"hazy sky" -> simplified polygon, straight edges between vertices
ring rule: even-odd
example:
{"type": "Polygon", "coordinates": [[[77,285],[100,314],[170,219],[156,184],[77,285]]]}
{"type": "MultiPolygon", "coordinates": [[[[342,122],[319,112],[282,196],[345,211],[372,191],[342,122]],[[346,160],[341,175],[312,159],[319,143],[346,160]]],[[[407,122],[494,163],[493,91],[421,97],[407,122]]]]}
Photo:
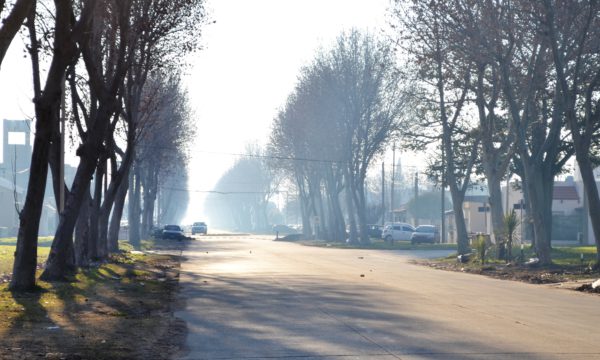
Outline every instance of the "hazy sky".
{"type": "MultiPolygon", "coordinates": [[[[203,191],[210,190],[224,171],[231,167],[236,157],[228,154],[243,153],[247,143],[265,144],[268,139],[272,120],[293,88],[300,68],[311,60],[320,46],[329,46],[342,31],[355,27],[377,32],[385,26],[386,10],[391,0],[207,0],[207,6],[215,23],[205,27],[200,39],[205,48],[189,60],[192,66],[186,81],[197,120],[197,138],[192,147],[189,188],[193,190],[187,220],[202,220],[203,191]]],[[[22,39],[16,39],[0,71],[0,119],[32,118],[30,62],[24,55],[22,39]]]]}
{"type": "MultiPolygon", "coordinates": [[[[221,174],[232,165],[236,157],[217,153],[243,153],[246,144],[256,142],[263,145],[268,139],[272,120],[294,87],[300,67],[309,63],[320,46],[328,46],[343,31],[352,27],[365,28],[375,32],[384,27],[388,0],[211,0],[208,4],[217,23],[206,27],[203,36],[204,50],[197,54],[193,62],[194,68],[188,82],[198,119],[198,136],[194,148],[191,168],[193,177],[189,187],[199,191],[210,190],[221,174]]],[[[202,217],[200,206],[205,193],[197,192],[191,194],[193,199],[188,218],[202,217]]]]}

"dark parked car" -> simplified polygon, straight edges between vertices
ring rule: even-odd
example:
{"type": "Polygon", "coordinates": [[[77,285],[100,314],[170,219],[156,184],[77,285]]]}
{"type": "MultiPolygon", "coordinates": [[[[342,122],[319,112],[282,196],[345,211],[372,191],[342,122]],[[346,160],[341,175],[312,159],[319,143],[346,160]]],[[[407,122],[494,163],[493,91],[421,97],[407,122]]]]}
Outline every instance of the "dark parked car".
{"type": "Polygon", "coordinates": [[[381,225],[369,224],[371,225],[367,225],[367,231],[369,236],[373,238],[382,238],[382,234],[383,228],[381,225]]]}
{"type": "Polygon", "coordinates": [[[165,239],[172,239],[181,240],[185,238],[185,236],[182,228],[178,225],[165,225],[162,231],[162,238],[165,239]]]}
{"type": "Polygon", "coordinates": [[[421,225],[417,226],[411,237],[411,244],[426,243],[431,243],[431,244],[439,242],[439,233],[436,227],[432,225],[421,225]]]}
{"type": "Polygon", "coordinates": [[[272,227],[272,231],[275,233],[284,234],[296,234],[300,232],[291,226],[282,224],[277,224],[272,227]]]}

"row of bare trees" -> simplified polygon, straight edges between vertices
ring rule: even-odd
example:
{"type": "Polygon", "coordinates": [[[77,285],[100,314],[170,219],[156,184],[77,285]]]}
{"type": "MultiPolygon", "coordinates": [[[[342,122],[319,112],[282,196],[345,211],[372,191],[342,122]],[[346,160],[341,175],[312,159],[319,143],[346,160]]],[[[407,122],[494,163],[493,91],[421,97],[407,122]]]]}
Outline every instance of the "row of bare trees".
{"type": "Polygon", "coordinates": [[[278,167],[285,169],[289,177],[294,180],[297,189],[302,211],[302,224],[305,231],[316,228],[318,237],[337,240],[345,239],[346,221],[349,225],[350,241],[368,242],[367,225],[367,202],[365,184],[369,167],[381,154],[398,133],[401,116],[407,103],[407,92],[402,91],[402,77],[395,65],[395,53],[389,45],[372,35],[353,30],[341,35],[330,49],[321,51],[310,65],[303,69],[295,89],[274,121],[269,150],[274,157],[278,167]]]}
{"type": "Polygon", "coordinates": [[[490,1],[486,0],[426,1],[398,0],[393,8],[394,26],[406,67],[412,68],[419,86],[417,106],[422,114],[407,135],[418,144],[437,144],[441,151],[443,160],[438,169],[445,169],[443,182],[450,188],[455,209],[459,252],[468,252],[468,241],[461,209],[464,193],[478,164],[489,186],[492,218],[496,239],[502,241],[502,202],[500,198],[500,182],[509,169],[521,177],[534,232],[534,246],[541,263],[551,264],[551,241],[552,203],[554,180],[574,153],[582,177],[597,248],[600,249],[600,206],[593,169],[599,136],[600,119],[600,6],[597,1],[543,0],[490,1]]]}
{"type": "Polygon", "coordinates": [[[270,160],[264,150],[255,145],[247,147],[244,156],[234,162],[232,167],[222,175],[214,187],[212,192],[207,195],[204,206],[213,226],[221,228],[235,229],[239,231],[253,231],[258,232],[271,231],[270,226],[273,222],[275,215],[274,197],[278,194],[281,177],[281,172],[277,169],[270,166],[270,160]]]}
{"type": "MultiPolygon", "coordinates": [[[[25,20],[32,68],[35,114],[35,133],[27,194],[21,213],[11,288],[17,290],[28,290],[34,287],[37,256],[37,240],[47,174],[50,167],[60,219],[42,278],[49,281],[64,280],[79,267],[102,260],[118,248],[117,236],[127,193],[138,202],[143,197],[143,209],[129,218],[138,228],[143,216],[145,232],[152,224],[150,213],[160,182],[160,174],[185,170],[185,153],[183,146],[190,133],[188,122],[187,97],[181,87],[178,68],[186,54],[197,49],[199,31],[205,17],[202,0],[171,1],[167,0],[38,0],[15,2],[9,10],[19,28],[25,20]],[[66,184],[60,170],[61,139],[60,132],[61,108],[75,132],[79,162],[73,183],[66,184]],[[64,192],[64,207],[61,200],[64,192]]],[[[0,30],[2,54],[14,33],[13,22],[5,22],[0,30]]],[[[2,0],[0,10],[6,9],[2,0]]],[[[139,234],[131,240],[139,241],[139,234]]]]}

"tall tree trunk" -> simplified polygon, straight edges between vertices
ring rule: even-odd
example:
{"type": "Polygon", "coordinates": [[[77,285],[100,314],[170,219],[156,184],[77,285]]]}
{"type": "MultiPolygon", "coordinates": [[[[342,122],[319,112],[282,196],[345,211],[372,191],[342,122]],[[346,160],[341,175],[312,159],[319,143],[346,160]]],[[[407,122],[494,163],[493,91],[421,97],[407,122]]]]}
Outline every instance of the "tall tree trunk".
{"type": "Polygon", "coordinates": [[[134,165],[134,171],[130,174],[129,187],[130,191],[129,202],[129,243],[136,248],[140,248],[140,199],[140,184],[139,167],[134,165]]]}
{"type": "MultiPolygon", "coordinates": [[[[321,192],[322,191],[318,191],[317,198],[318,224],[317,222],[318,233],[318,237],[321,239],[327,238],[327,227],[326,216],[321,192]]],[[[318,188],[319,190],[321,189],[321,184],[319,181],[318,188]]]]}
{"type": "MultiPolygon", "coordinates": [[[[489,203],[490,203],[492,230],[494,241],[498,246],[502,246],[505,240],[504,220],[503,203],[501,188],[501,179],[495,171],[491,169],[485,171],[488,184],[488,188],[490,199],[489,203]]],[[[506,209],[506,213],[510,213],[510,209],[506,209]]],[[[509,190],[507,187],[507,193],[509,190]]],[[[487,213],[485,213],[486,217],[487,213]]]]}
{"type": "Polygon", "coordinates": [[[46,79],[46,83],[43,93],[41,90],[38,52],[34,20],[36,11],[29,12],[27,27],[28,27],[32,46],[30,52],[32,59],[35,99],[36,128],[33,145],[26,199],[22,210],[19,216],[19,227],[10,289],[20,291],[33,289],[35,285],[35,277],[37,262],[37,250],[39,227],[43,206],[48,170],[48,159],[53,126],[58,120],[61,96],[62,92],[61,88],[62,80],[68,64],[76,54],[76,50],[70,36],[70,4],[60,4],[56,9],[56,26],[54,30],[54,53],[46,79]]]}
{"type": "Polygon", "coordinates": [[[456,231],[457,239],[457,250],[459,254],[468,254],[471,250],[468,237],[468,232],[466,227],[464,214],[463,209],[464,197],[464,193],[462,193],[456,189],[452,192],[452,186],[450,187],[451,193],[453,210],[454,214],[456,231]]]}
{"type": "Polygon", "coordinates": [[[152,230],[156,198],[156,191],[158,184],[156,172],[153,165],[148,165],[145,170],[145,175],[143,181],[143,204],[142,217],[141,238],[148,238],[152,230]]]}
{"type": "Polygon", "coordinates": [[[349,171],[347,169],[345,174],[346,180],[346,201],[348,218],[349,226],[349,242],[354,243],[358,242],[358,238],[357,225],[355,214],[356,214],[356,209],[353,198],[354,197],[352,187],[352,179],[350,179],[349,171]]]}
{"type": "MultiPolygon", "coordinates": [[[[510,127],[508,136],[498,139],[498,128],[503,124],[498,124],[499,120],[495,113],[499,94],[499,81],[495,67],[487,68],[489,64],[479,61],[477,68],[476,97],[476,104],[478,109],[479,127],[482,138],[482,163],[484,172],[488,185],[493,240],[498,246],[499,250],[503,249],[502,245],[505,240],[503,203],[501,189],[501,182],[510,162],[510,153],[512,152],[513,136],[510,127]],[[491,72],[490,84],[485,86],[486,68],[491,72]],[[493,140],[500,140],[500,147],[496,148],[493,140]],[[486,95],[489,100],[486,102],[486,95]]],[[[506,208],[504,212],[509,213],[510,209],[506,208]]],[[[497,256],[502,257],[500,250],[497,256]]],[[[507,187],[507,195],[509,190],[507,187]]]]}
{"type": "Polygon", "coordinates": [[[367,226],[366,207],[366,203],[364,187],[364,178],[360,178],[354,188],[354,194],[355,198],[356,210],[358,222],[359,241],[364,244],[370,243],[370,239],[368,235],[367,226]]]}
{"type": "Polygon", "coordinates": [[[120,184],[116,195],[114,207],[111,218],[110,222],[110,226],[108,236],[108,246],[111,253],[117,252],[119,249],[118,241],[119,237],[120,226],[126,198],[129,187],[129,180],[125,180],[129,178],[129,168],[124,175],[124,179],[120,184]]]}
{"type": "Polygon", "coordinates": [[[329,219],[331,230],[332,241],[341,241],[345,239],[345,226],[339,198],[339,190],[332,171],[330,168],[327,172],[326,181],[327,191],[329,203],[329,210],[330,212],[329,219]]]}
{"type": "Polygon", "coordinates": [[[80,209],[80,211],[76,225],[74,241],[75,262],[77,266],[86,267],[90,264],[89,240],[90,232],[90,211],[93,205],[91,196],[88,191],[87,191],[80,209]]]}
{"type": "Polygon", "coordinates": [[[552,263],[551,254],[552,205],[554,180],[552,174],[548,174],[546,167],[534,166],[530,164],[525,164],[524,168],[527,181],[526,183],[529,200],[528,206],[530,210],[529,212],[533,225],[536,253],[542,265],[547,265],[552,263]]]}
{"type": "Polygon", "coordinates": [[[21,291],[30,290],[35,287],[35,278],[37,263],[37,257],[38,235],[46,184],[48,165],[48,156],[50,148],[49,138],[50,134],[44,123],[52,120],[52,110],[48,108],[44,110],[45,118],[40,117],[43,109],[38,109],[38,118],[34,141],[27,194],[24,206],[19,216],[19,228],[13,270],[13,274],[10,285],[10,289],[21,291]]]}
{"type": "Polygon", "coordinates": [[[93,261],[101,260],[104,254],[100,254],[99,249],[101,247],[98,240],[99,236],[98,232],[99,226],[99,217],[103,186],[104,170],[105,162],[99,161],[96,171],[94,186],[94,195],[92,201],[92,206],[90,210],[90,231],[88,251],[89,251],[89,258],[93,261]]]}
{"type": "Polygon", "coordinates": [[[588,214],[583,215],[592,217],[591,224],[595,239],[596,251],[597,249],[596,258],[596,267],[598,267],[600,263],[600,221],[598,221],[598,214],[600,214],[600,199],[596,182],[593,171],[593,168],[588,151],[580,146],[576,146],[576,158],[578,163],[582,181],[583,182],[586,199],[588,203],[588,214]]]}
{"type": "Polygon", "coordinates": [[[296,182],[298,190],[298,194],[300,205],[301,215],[302,219],[303,235],[306,237],[310,236],[311,223],[310,221],[309,196],[306,192],[305,187],[303,176],[299,174],[299,170],[296,169],[296,182]]]}
{"type": "Polygon", "coordinates": [[[114,109],[114,100],[106,104],[101,106],[99,110],[93,126],[88,132],[88,136],[85,141],[78,150],[80,157],[80,162],[75,177],[71,191],[67,200],[64,215],[61,217],[44,271],[41,278],[47,281],[64,281],[70,273],[74,270],[68,266],[68,262],[69,256],[68,249],[73,248],[72,241],[74,229],[78,213],[86,191],[88,190],[90,182],[94,173],[100,153],[101,144],[105,138],[109,120],[113,112],[109,109],[114,109]]]}

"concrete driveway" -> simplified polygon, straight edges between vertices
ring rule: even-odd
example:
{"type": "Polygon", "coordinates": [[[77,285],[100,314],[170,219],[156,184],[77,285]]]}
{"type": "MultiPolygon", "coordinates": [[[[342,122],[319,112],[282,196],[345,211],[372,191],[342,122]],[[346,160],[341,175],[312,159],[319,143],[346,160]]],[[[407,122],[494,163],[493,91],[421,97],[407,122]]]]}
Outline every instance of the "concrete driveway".
{"type": "Polygon", "coordinates": [[[543,286],[497,280],[475,275],[442,271],[413,265],[409,261],[412,257],[432,255],[428,252],[349,250],[309,247],[291,243],[274,242],[271,237],[207,237],[192,242],[185,254],[181,278],[184,309],[176,314],[186,322],[189,332],[186,342],[187,351],[181,359],[600,359],[600,297],[543,286]]]}

